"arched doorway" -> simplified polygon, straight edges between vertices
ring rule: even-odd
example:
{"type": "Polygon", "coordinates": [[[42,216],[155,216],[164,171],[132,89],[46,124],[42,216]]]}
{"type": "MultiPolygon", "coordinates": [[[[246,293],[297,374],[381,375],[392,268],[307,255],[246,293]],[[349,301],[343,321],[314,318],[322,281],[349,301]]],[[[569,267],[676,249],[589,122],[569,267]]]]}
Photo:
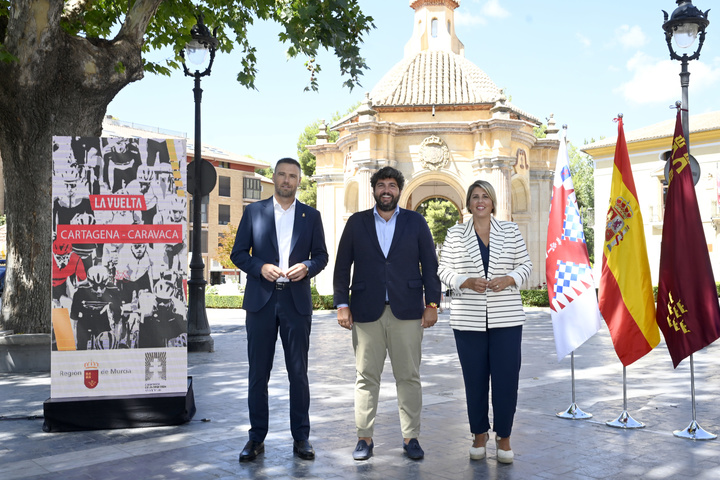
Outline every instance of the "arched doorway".
{"type": "Polygon", "coordinates": [[[420,202],[415,210],[425,217],[436,245],[441,246],[444,242],[447,231],[449,228],[462,221],[462,215],[460,210],[454,202],[447,198],[435,196],[436,197],[430,197],[420,202]]]}

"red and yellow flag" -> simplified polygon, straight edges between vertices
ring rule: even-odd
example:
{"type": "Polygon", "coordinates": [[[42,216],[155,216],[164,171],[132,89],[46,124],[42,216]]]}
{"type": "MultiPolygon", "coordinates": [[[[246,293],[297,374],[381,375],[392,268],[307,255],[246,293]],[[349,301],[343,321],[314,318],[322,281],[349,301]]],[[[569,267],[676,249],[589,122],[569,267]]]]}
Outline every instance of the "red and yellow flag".
{"type": "Polygon", "coordinates": [[[660,261],[657,322],[662,331],[675,368],[686,357],[710,344],[720,337],[720,308],[707,246],[696,196],[687,147],[682,129],[680,111],[678,111],[674,136],[664,219],[660,261]]]}
{"type": "Polygon", "coordinates": [[[599,291],[599,309],[608,326],[617,355],[624,366],[630,365],[651,351],[661,341],[655,318],[655,306],[642,217],[635,187],[621,117],[618,121],[618,138],[616,146],[610,196],[610,206],[607,214],[603,250],[602,267],[599,291]]]}

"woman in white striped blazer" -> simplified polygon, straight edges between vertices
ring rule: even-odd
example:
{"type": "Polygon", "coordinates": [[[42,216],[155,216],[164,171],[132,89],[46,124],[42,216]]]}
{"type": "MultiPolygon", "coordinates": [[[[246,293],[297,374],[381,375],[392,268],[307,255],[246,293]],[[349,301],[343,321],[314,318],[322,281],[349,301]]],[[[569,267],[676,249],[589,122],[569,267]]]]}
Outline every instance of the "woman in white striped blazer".
{"type": "Polygon", "coordinates": [[[469,187],[466,200],[467,209],[472,215],[472,220],[449,228],[441,253],[438,273],[442,282],[452,290],[450,325],[453,329],[465,384],[469,422],[474,439],[470,452],[471,459],[483,459],[486,454],[486,443],[489,438],[489,386],[492,381],[493,428],[496,434],[497,460],[502,463],[512,463],[514,455],[510,445],[510,436],[516,407],[521,354],[522,325],[526,320],[518,287],[530,277],[532,264],[523,239],[516,223],[495,220],[496,194],[491,184],[479,179],[469,187]]]}

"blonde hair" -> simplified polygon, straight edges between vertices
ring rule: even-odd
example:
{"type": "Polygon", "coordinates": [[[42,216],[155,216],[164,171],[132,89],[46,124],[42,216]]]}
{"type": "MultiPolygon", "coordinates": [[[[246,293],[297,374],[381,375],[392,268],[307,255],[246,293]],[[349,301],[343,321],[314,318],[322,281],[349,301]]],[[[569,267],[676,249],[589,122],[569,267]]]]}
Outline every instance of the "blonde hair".
{"type": "Polygon", "coordinates": [[[496,209],[497,199],[495,191],[492,185],[488,182],[484,180],[477,180],[470,185],[467,191],[466,200],[466,208],[469,213],[473,213],[470,210],[469,205],[472,194],[475,188],[481,188],[487,193],[490,198],[492,202],[493,206],[491,213],[494,214],[496,213],[496,209]]]}

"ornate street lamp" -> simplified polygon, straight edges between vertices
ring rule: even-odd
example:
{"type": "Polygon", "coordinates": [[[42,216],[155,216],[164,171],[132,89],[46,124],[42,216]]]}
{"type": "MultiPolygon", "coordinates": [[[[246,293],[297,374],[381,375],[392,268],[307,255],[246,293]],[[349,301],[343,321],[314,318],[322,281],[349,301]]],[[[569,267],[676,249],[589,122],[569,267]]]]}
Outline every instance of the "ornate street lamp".
{"type": "MultiPolygon", "coordinates": [[[[690,149],[689,136],[689,114],[688,91],[689,81],[688,62],[699,58],[705,37],[705,30],[709,23],[707,19],[709,10],[703,12],[693,5],[690,0],[676,0],[678,5],[668,20],[668,13],[663,10],[664,16],[663,28],[671,59],[681,61],[682,68],[680,73],[682,92],[682,103],[678,106],[681,110],[681,116],[685,141],[689,153],[690,149]],[[673,49],[671,40],[674,39],[678,48],[685,49],[691,48],[699,35],[699,43],[697,49],[691,56],[685,53],[681,56],[673,49]]],[[[690,359],[692,408],[692,422],[683,430],[673,431],[674,436],[694,440],[708,440],[717,438],[717,435],[709,433],[702,428],[696,421],[694,374],[694,367],[693,354],[690,359]]],[[[696,163],[691,161],[691,169],[696,163]]]]}
{"type": "Polygon", "coordinates": [[[689,81],[688,62],[699,58],[705,37],[705,30],[709,23],[707,19],[709,9],[704,13],[694,6],[690,0],[677,0],[678,7],[673,12],[668,20],[668,13],[663,10],[664,16],[663,28],[671,59],[681,61],[682,68],[680,73],[682,92],[682,108],[681,115],[685,140],[689,150],[689,114],[688,91],[689,81]],[[696,51],[690,56],[684,52],[681,57],[673,48],[672,41],[674,39],[677,47],[681,49],[687,49],[693,46],[697,37],[699,37],[699,43],[696,51]]]}
{"type": "Polygon", "coordinates": [[[194,142],[194,160],[188,166],[188,189],[192,191],[193,198],[192,243],[192,254],[190,264],[190,278],[188,282],[188,352],[214,352],[214,342],[211,336],[205,305],[205,291],[204,264],[202,258],[202,220],[201,215],[202,197],[209,194],[215,185],[216,178],[214,169],[210,163],[202,159],[201,138],[201,108],[202,90],[200,86],[202,76],[209,76],[218,44],[218,40],[210,30],[203,24],[203,16],[201,12],[197,16],[197,23],[191,29],[192,39],[180,53],[185,75],[194,77],[195,125],[194,142]],[[185,63],[186,52],[190,62],[196,65],[198,69],[192,74],[185,63]],[[199,71],[209,52],[210,56],[209,64],[203,72],[199,71]]]}

